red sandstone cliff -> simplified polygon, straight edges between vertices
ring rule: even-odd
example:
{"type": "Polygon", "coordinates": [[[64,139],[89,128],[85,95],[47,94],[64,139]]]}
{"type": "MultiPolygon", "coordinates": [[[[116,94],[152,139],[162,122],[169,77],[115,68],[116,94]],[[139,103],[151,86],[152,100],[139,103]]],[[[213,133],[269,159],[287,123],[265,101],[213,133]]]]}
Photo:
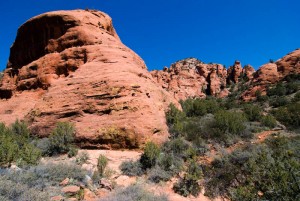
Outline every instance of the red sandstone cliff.
{"type": "Polygon", "coordinates": [[[165,120],[165,111],[171,102],[178,104],[168,93],[156,84],[141,58],[121,42],[113,27],[111,18],[103,12],[94,11],[73,10],[75,11],[61,11],[46,13],[31,19],[20,27],[15,41],[11,49],[9,61],[0,88],[0,121],[10,124],[17,118],[27,120],[33,132],[39,135],[46,136],[58,121],[69,121],[75,124],[77,131],[76,137],[82,146],[88,146],[122,148],[122,147],[133,148],[139,146],[148,140],[162,141],[168,138],[168,132],[165,120]]]}

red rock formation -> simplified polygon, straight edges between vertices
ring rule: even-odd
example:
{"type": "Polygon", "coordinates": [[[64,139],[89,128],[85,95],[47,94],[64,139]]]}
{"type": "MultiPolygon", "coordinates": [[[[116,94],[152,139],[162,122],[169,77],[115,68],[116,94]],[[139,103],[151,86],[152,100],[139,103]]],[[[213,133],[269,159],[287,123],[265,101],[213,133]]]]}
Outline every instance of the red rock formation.
{"type": "Polygon", "coordinates": [[[70,121],[75,124],[77,131],[76,137],[82,146],[92,146],[108,148],[138,147],[148,140],[161,141],[165,140],[168,135],[167,127],[165,121],[165,111],[170,102],[178,104],[167,92],[157,85],[148,71],[142,59],[122,43],[114,30],[111,18],[104,13],[97,11],[90,11],[77,10],[73,11],[60,11],[47,13],[33,18],[20,27],[15,42],[12,47],[9,60],[0,89],[0,121],[10,124],[17,118],[26,120],[30,123],[32,131],[40,136],[47,136],[58,121],[70,121]]]}
{"type": "Polygon", "coordinates": [[[242,73],[243,69],[241,65],[240,61],[235,61],[234,65],[229,67],[229,68],[227,72],[228,76],[227,79],[228,83],[234,82],[232,83],[238,83],[242,73]]]}
{"type": "Polygon", "coordinates": [[[288,75],[293,74],[300,74],[300,49],[298,49],[288,54],[274,63],[268,63],[260,67],[258,71],[254,73],[254,77],[251,81],[251,87],[242,95],[242,99],[247,101],[255,99],[255,92],[258,90],[262,92],[262,95],[264,95],[266,90],[266,87],[271,84],[274,84],[283,79],[288,75]]]}
{"type": "Polygon", "coordinates": [[[151,74],[162,87],[164,89],[172,94],[178,100],[184,100],[188,98],[199,97],[204,97],[209,94],[216,96],[222,92],[226,85],[226,81],[227,73],[226,69],[220,64],[205,64],[198,60],[194,58],[189,58],[177,62],[172,64],[170,68],[165,67],[163,71],[152,71],[151,74]]]}
{"type": "Polygon", "coordinates": [[[254,78],[252,81],[254,83],[259,83],[262,85],[268,84],[272,84],[278,81],[279,79],[279,74],[277,69],[277,65],[274,63],[269,63],[260,67],[258,71],[255,73],[254,78]]]}
{"type": "Polygon", "coordinates": [[[251,65],[248,65],[244,66],[244,67],[242,71],[243,76],[246,78],[248,79],[246,80],[252,80],[253,78],[254,72],[255,74],[255,70],[251,65]]]}
{"type": "Polygon", "coordinates": [[[279,78],[281,79],[290,74],[300,74],[300,49],[296,49],[298,50],[293,51],[277,61],[276,60],[277,70],[279,74],[279,78]]]}

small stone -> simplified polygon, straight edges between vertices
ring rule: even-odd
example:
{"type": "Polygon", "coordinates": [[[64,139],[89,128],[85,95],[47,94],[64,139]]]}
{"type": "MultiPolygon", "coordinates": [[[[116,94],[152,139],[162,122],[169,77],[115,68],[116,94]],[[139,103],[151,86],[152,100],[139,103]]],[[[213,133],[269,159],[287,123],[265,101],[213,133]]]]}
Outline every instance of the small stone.
{"type": "Polygon", "coordinates": [[[101,188],[104,188],[111,191],[113,189],[112,186],[111,182],[107,179],[103,178],[101,180],[100,178],[99,184],[101,188]]]}
{"type": "Polygon", "coordinates": [[[93,192],[86,188],[84,190],[84,199],[82,200],[89,201],[96,201],[97,196],[93,192]]]}
{"type": "Polygon", "coordinates": [[[61,181],[59,185],[61,186],[65,186],[69,183],[70,179],[69,178],[65,178],[62,182],[61,181]]]}
{"type": "Polygon", "coordinates": [[[62,187],[62,192],[65,194],[69,195],[73,195],[77,194],[80,190],[80,187],[73,185],[71,186],[67,186],[63,188],[62,187]]]}
{"type": "Polygon", "coordinates": [[[52,197],[49,199],[52,201],[63,201],[64,199],[64,197],[60,195],[52,197]]]}
{"type": "Polygon", "coordinates": [[[76,198],[69,198],[65,201],[78,201],[78,199],[76,198]]]}
{"type": "Polygon", "coordinates": [[[257,194],[259,195],[257,196],[261,196],[260,197],[264,195],[264,193],[260,191],[259,190],[257,194]]]}

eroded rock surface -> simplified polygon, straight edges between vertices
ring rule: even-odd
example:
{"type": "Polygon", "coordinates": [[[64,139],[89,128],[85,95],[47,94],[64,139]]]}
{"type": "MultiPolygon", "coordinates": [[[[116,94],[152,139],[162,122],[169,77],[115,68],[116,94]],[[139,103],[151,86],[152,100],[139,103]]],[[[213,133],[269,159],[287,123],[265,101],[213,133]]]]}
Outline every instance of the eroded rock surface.
{"type": "Polygon", "coordinates": [[[156,84],[141,58],[121,42],[113,27],[111,18],[103,12],[95,11],[74,10],[51,12],[32,18],[19,28],[16,39],[12,47],[8,64],[0,88],[1,103],[0,108],[0,121],[10,124],[17,118],[26,120],[35,134],[42,136],[47,136],[58,121],[69,121],[75,124],[77,132],[76,137],[82,147],[123,148],[137,148],[148,140],[160,142],[169,137],[165,120],[165,111],[170,102],[178,103],[164,90],[156,84]]]}
{"type": "Polygon", "coordinates": [[[248,100],[252,100],[256,98],[256,91],[260,91],[263,96],[266,92],[266,89],[268,85],[274,84],[283,79],[287,76],[290,75],[296,74],[300,74],[300,49],[298,49],[288,54],[274,63],[268,63],[264,65],[263,65],[253,74],[253,78],[251,80],[251,87],[247,90],[246,90],[242,96],[242,99],[248,101],[248,100]]]}
{"type": "Polygon", "coordinates": [[[165,67],[161,72],[156,70],[151,72],[152,75],[161,87],[173,95],[174,98],[178,100],[184,100],[188,98],[201,97],[205,97],[207,94],[217,96],[224,90],[226,86],[227,70],[220,64],[206,64],[194,58],[189,58],[177,62],[171,65],[170,68],[165,67]]]}

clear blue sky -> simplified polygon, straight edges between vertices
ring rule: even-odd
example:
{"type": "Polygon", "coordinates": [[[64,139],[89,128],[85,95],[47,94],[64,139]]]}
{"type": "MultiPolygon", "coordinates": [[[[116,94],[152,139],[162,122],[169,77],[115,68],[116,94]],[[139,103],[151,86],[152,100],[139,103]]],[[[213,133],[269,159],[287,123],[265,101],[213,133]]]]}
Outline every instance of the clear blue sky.
{"type": "Polygon", "coordinates": [[[56,10],[83,9],[87,8],[100,10],[109,14],[113,19],[114,25],[123,43],[139,54],[145,61],[149,69],[160,69],[178,60],[188,57],[195,57],[205,62],[213,62],[225,64],[228,68],[235,60],[240,60],[243,65],[250,64],[257,68],[271,59],[275,60],[300,47],[300,0],[294,0],[168,0],[151,0],[147,1],[135,0],[24,0],[1,0],[0,5],[0,69],[5,68],[9,53],[9,49],[15,38],[18,27],[31,17],[44,12],[56,10]]]}

